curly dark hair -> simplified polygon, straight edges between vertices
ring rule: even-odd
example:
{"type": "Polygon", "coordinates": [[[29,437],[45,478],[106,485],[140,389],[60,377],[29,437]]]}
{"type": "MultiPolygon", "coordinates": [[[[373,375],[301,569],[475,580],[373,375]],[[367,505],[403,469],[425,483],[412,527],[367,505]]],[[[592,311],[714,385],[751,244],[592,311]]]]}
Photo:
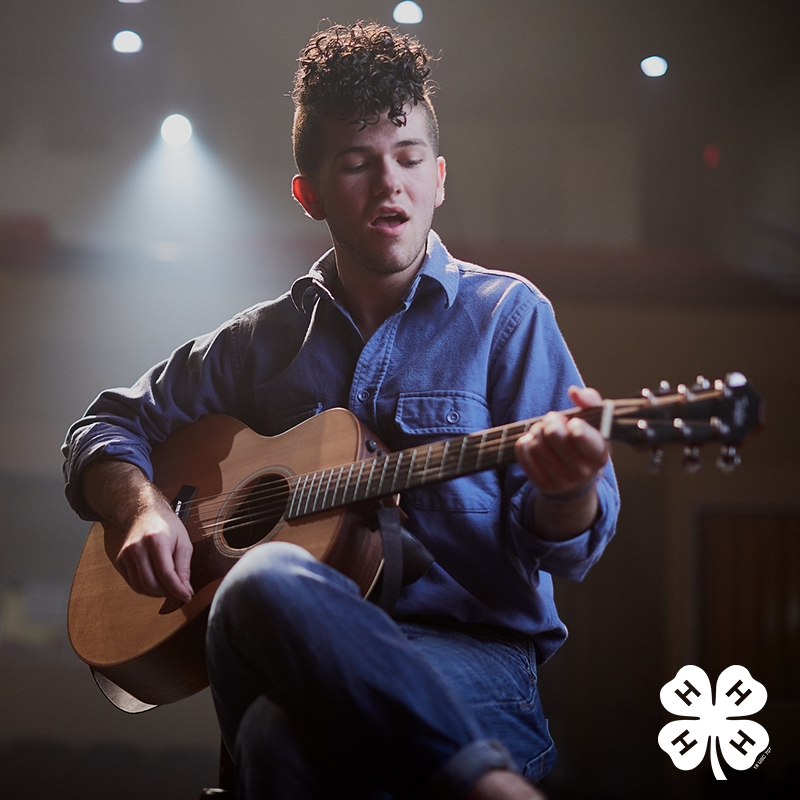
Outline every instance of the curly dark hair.
{"type": "Polygon", "coordinates": [[[390,28],[370,22],[359,22],[351,26],[336,25],[315,34],[301,53],[292,96],[295,104],[293,139],[295,161],[300,173],[312,176],[317,172],[322,154],[320,139],[321,121],[328,116],[346,120],[362,128],[377,123],[384,111],[396,126],[405,125],[408,106],[421,104],[428,120],[428,130],[434,152],[438,156],[438,125],[431,100],[432,86],[428,79],[430,74],[429,57],[423,46],[415,39],[390,28]]]}

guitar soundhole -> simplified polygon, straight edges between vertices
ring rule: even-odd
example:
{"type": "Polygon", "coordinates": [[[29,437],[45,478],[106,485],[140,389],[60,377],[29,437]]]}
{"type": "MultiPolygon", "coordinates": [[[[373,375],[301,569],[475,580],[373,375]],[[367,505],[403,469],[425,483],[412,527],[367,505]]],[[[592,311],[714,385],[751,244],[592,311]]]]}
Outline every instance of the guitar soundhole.
{"type": "Polygon", "coordinates": [[[281,519],[285,510],[289,494],[288,482],[282,475],[269,474],[261,477],[240,490],[238,502],[234,504],[232,512],[223,526],[223,537],[230,547],[238,549],[248,548],[266,538],[281,519]]]}

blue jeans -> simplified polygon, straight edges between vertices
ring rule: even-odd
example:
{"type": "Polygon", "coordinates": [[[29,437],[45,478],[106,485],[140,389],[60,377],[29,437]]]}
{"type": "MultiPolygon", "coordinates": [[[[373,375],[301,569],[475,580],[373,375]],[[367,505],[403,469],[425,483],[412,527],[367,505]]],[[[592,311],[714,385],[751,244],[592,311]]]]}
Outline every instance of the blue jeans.
{"type": "Polygon", "coordinates": [[[394,620],[379,608],[361,598],[356,584],[295,545],[275,542],[254,548],[237,563],[222,582],[212,606],[207,633],[207,660],[212,692],[224,740],[236,763],[239,798],[330,798],[336,790],[351,798],[404,797],[464,797],[486,770],[502,767],[516,768],[534,783],[550,770],[556,756],[537,695],[533,646],[527,637],[492,627],[425,620],[394,620]]]}

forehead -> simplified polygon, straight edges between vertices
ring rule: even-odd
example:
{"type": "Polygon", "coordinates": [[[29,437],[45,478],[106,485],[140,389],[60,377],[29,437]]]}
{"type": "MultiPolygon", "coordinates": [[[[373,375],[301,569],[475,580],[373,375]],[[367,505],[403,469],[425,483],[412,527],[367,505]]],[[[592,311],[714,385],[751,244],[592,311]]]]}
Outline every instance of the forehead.
{"type": "Polygon", "coordinates": [[[427,117],[423,109],[418,104],[406,113],[406,125],[397,126],[384,112],[377,123],[363,126],[331,117],[324,120],[322,129],[326,160],[335,159],[352,151],[371,150],[388,150],[412,146],[422,146],[432,150],[427,117]]]}

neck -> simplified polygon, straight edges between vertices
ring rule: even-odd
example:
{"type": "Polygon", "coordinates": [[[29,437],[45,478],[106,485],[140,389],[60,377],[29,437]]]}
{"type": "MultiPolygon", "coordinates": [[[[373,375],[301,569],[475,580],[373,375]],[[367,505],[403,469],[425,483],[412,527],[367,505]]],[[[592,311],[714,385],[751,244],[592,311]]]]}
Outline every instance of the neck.
{"type": "Polygon", "coordinates": [[[347,309],[366,342],[387,318],[397,310],[415,278],[425,257],[424,249],[415,262],[404,269],[389,273],[381,273],[365,268],[346,259],[342,259],[337,251],[337,268],[340,290],[340,300],[347,309]]]}

